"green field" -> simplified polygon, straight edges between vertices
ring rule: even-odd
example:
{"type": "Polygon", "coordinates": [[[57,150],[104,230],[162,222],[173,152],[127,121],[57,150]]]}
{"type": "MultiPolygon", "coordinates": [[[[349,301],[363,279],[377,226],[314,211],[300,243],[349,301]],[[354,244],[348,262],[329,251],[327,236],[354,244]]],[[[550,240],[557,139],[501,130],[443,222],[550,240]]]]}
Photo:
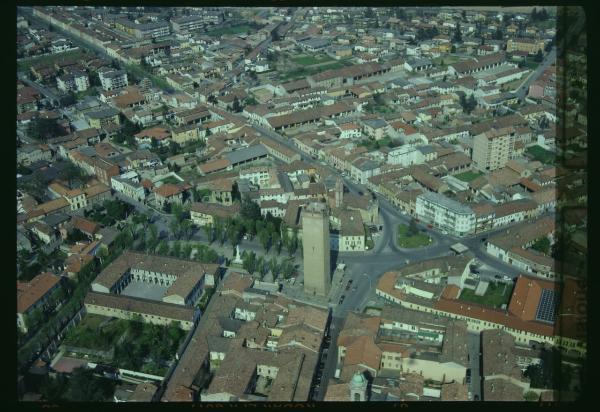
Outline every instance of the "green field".
{"type": "Polygon", "coordinates": [[[285,72],[281,72],[279,79],[282,81],[291,81],[301,79],[315,74],[323,71],[342,68],[347,66],[342,62],[335,61],[329,64],[325,64],[322,66],[310,68],[311,67],[303,67],[285,72]]]}
{"type": "Polygon", "coordinates": [[[461,173],[453,176],[456,178],[465,182],[471,182],[483,174],[480,172],[466,171],[468,172],[461,173]]]}
{"type": "Polygon", "coordinates": [[[398,234],[397,238],[398,244],[401,248],[418,248],[427,246],[431,244],[431,238],[425,234],[421,233],[412,236],[408,234],[409,230],[409,226],[401,224],[398,227],[398,234]]]}
{"type": "Polygon", "coordinates": [[[501,283],[490,283],[484,295],[480,296],[475,295],[474,290],[468,289],[463,289],[460,295],[459,299],[463,301],[471,302],[499,308],[504,304],[508,304],[512,290],[511,284],[501,283]]]}
{"type": "Polygon", "coordinates": [[[552,152],[545,149],[538,145],[526,148],[526,153],[532,157],[533,159],[541,162],[545,164],[552,164],[556,163],[556,155],[552,152]]]}
{"type": "Polygon", "coordinates": [[[127,329],[127,321],[123,320],[113,320],[101,326],[102,323],[110,318],[92,314],[87,314],[75,328],[70,330],[64,342],[66,345],[96,350],[109,350],[119,338],[127,329]]]}
{"type": "Polygon", "coordinates": [[[303,66],[309,66],[324,63],[331,62],[335,60],[326,55],[316,55],[312,56],[308,55],[299,55],[301,56],[292,57],[291,60],[295,63],[299,64],[303,66]]]}
{"type": "Polygon", "coordinates": [[[238,25],[226,28],[221,28],[210,31],[207,34],[210,36],[221,36],[227,34],[234,34],[247,33],[253,29],[248,25],[244,24],[241,25],[238,25]]]}
{"type": "Polygon", "coordinates": [[[27,70],[33,65],[51,65],[59,61],[67,59],[72,59],[81,60],[85,59],[86,54],[84,50],[79,49],[76,50],[45,56],[26,58],[24,58],[17,62],[18,70],[22,71],[27,70]]]}
{"type": "Polygon", "coordinates": [[[443,64],[444,65],[449,65],[460,61],[462,60],[458,57],[450,55],[447,55],[443,57],[439,57],[432,60],[435,65],[438,66],[443,64]]]}

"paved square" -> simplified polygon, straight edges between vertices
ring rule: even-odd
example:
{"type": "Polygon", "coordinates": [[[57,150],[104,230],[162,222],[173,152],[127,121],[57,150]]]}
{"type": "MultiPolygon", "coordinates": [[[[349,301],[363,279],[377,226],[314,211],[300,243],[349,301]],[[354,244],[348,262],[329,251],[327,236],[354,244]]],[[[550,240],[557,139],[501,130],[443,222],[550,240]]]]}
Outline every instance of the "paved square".
{"type": "Polygon", "coordinates": [[[168,288],[168,286],[164,286],[146,283],[144,282],[133,281],[120,293],[123,295],[154,300],[161,301],[164,294],[168,288]]]}

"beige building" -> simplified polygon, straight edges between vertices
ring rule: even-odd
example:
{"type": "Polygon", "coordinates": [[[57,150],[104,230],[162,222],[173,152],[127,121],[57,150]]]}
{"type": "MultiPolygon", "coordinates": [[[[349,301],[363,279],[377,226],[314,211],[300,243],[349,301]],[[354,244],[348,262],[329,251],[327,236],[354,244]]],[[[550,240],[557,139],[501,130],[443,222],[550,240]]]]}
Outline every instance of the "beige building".
{"type": "Polygon", "coordinates": [[[307,293],[315,293],[323,296],[328,294],[330,286],[330,254],[329,221],[327,209],[325,203],[311,203],[302,213],[303,249],[304,275],[304,291],[307,293]]]}
{"type": "Polygon", "coordinates": [[[475,136],[473,146],[473,160],[477,169],[484,171],[492,171],[504,167],[511,157],[514,150],[515,142],[515,129],[510,127],[499,129],[493,129],[475,136]]]}
{"type": "Polygon", "coordinates": [[[519,51],[526,52],[530,54],[536,54],[539,50],[543,51],[545,46],[544,45],[544,41],[541,40],[537,41],[532,39],[522,38],[518,38],[516,39],[509,39],[507,42],[507,52],[519,51]]]}

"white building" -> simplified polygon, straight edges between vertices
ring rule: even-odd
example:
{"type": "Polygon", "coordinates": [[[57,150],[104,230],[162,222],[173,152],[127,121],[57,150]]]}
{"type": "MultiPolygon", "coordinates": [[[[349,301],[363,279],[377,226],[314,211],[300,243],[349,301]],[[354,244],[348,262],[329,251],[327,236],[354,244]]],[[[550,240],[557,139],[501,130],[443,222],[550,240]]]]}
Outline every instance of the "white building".
{"type": "Polygon", "coordinates": [[[60,76],[56,78],[57,84],[58,89],[67,92],[71,91],[80,92],[87,90],[89,87],[89,80],[88,75],[80,71],[74,71],[71,73],[66,75],[60,76]]]}
{"type": "Polygon", "coordinates": [[[134,171],[130,171],[119,176],[115,176],[111,178],[111,186],[113,190],[133,199],[140,202],[144,201],[146,196],[144,187],[140,183],[138,174],[134,171]]]}
{"type": "Polygon", "coordinates": [[[126,71],[116,70],[109,70],[107,71],[102,71],[98,73],[101,84],[104,90],[113,90],[123,88],[128,85],[128,80],[126,71]]]}
{"type": "Polygon", "coordinates": [[[472,209],[464,205],[441,194],[430,192],[426,192],[416,197],[416,207],[415,211],[418,218],[425,222],[433,225],[449,232],[454,235],[461,236],[473,233],[475,229],[475,214],[472,209]]]}
{"type": "Polygon", "coordinates": [[[389,152],[388,155],[387,163],[396,165],[400,165],[406,167],[415,164],[420,164],[424,163],[424,158],[422,152],[414,146],[410,145],[403,145],[389,152]]]}

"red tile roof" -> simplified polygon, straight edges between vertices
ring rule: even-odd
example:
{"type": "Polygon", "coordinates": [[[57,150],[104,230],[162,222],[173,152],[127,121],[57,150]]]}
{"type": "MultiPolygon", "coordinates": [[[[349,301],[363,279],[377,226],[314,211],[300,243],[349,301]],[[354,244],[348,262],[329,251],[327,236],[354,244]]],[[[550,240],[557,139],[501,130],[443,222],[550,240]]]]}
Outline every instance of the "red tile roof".
{"type": "Polygon", "coordinates": [[[17,281],[17,313],[24,313],[33,305],[45,296],[47,292],[51,289],[60,281],[61,278],[49,272],[45,272],[38,275],[28,282],[21,282],[17,281]]]}

